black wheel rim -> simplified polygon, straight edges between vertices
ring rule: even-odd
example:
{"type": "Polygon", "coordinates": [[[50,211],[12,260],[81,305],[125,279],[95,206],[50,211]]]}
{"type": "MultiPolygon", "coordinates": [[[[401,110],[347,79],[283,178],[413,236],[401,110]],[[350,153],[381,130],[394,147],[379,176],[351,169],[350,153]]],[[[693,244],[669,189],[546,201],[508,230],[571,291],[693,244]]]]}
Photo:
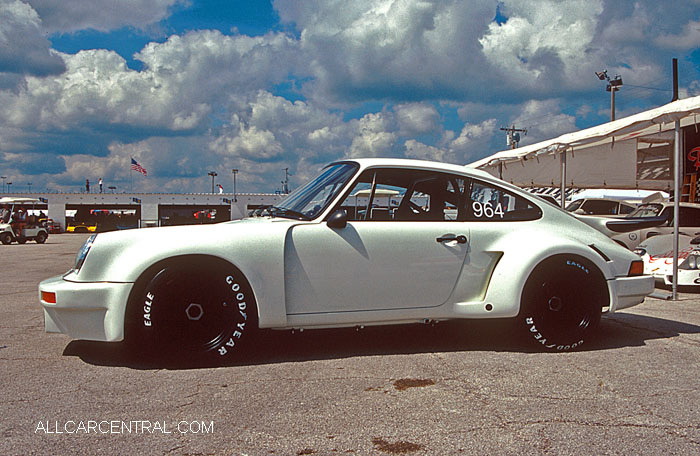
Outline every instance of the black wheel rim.
{"type": "Polygon", "coordinates": [[[581,289],[583,279],[587,279],[579,274],[552,279],[544,279],[539,282],[534,299],[535,313],[542,328],[547,328],[552,336],[559,338],[570,336],[575,336],[584,332],[594,324],[596,316],[595,308],[596,303],[592,296],[581,289]]]}
{"type": "Polygon", "coordinates": [[[153,326],[158,328],[162,340],[190,352],[206,352],[216,349],[231,338],[237,328],[237,324],[244,322],[237,305],[236,297],[230,288],[225,286],[226,275],[222,274],[211,275],[201,272],[190,273],[177,272],[166,274],[160,282],[155,293],[156,299],[153,304],[153,326]]]}

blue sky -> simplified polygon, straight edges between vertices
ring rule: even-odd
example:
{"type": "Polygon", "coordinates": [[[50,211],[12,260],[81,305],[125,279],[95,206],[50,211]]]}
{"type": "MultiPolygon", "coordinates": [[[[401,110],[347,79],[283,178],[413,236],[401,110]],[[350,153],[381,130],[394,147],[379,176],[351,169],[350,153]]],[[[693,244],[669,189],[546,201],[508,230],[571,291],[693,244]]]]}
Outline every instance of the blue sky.
{"type": "Polygon", "coordinates": [[[350,2],[311,0],[241,1],[185,0],[0,0],[0,172],[17,189],[50,190],[79,191],[87,178],[128,190],[132,155],[149,171],[148,177],[134,175],[134,191],[207,192],[211,187],[208,171],[216,171],[225,190],[231,191],[230,169],[240,169],[237,180],[239,191],[278,191],[285,167],[291,169],[291,186],[297,186],[329,161],[350,157],[408,157],[465,164],[506,148],[504,126],[528,129],[521,146],[608,121],[611,97],[594,73],[601,70],[623,77],[624,85],[616,99],[618,118],[667,103],[671,97],[671,58],[679,58],[681,97],[700,95],[700,0],[677,2],[672,10],[652,0],[357,0],[350,2]]]}

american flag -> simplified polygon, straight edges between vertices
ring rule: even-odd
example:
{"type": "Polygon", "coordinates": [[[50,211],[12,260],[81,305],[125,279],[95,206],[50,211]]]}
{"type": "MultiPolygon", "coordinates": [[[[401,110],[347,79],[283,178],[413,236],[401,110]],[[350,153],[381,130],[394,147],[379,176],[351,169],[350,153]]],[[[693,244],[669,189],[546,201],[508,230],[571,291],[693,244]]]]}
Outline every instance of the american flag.
{"type": "Polygon", "coordinates": [[[132,158],[131,159],[131,170],[134,170],[139,172],[145,176],[147,175],[147,170],[140,165],[137,161],[132,158]]]}

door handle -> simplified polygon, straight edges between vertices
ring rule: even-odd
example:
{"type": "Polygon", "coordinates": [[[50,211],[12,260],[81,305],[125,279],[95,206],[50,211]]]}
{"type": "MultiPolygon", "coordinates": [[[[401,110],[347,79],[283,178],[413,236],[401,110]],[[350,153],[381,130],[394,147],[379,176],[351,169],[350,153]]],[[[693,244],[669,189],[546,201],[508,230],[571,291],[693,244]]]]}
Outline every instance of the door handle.
{"type": "Polygon", "coordinates": [[[467,237],[464,235],[463,235],[446,234],[442,236],[437,238],[436,240],[438,243],[455,241],[460,244],[465,244],[467,241],[467,237]]]}

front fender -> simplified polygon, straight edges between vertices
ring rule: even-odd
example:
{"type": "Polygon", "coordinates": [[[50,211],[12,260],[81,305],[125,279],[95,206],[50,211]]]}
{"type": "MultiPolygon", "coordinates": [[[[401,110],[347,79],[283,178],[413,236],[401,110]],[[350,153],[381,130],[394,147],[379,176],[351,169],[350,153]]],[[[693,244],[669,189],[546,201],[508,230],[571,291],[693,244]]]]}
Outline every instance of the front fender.
{"type": "Polygon", "coordinates": [[[206,255],[223,259],[238,268],[251,285],[258,308],[258,320],[261,327],[283,326],[287,323],[284,302],[284,238],[291,224],[283,221],[258,220],[231,222],[221,224],[154,228],[104,233],[97,235],[80,271],[66,276],[67,280],[82,282],[103,282],[132,283],[137,281],[146,270],[155,264],[176,257],[191,255],[206,255]]]}

